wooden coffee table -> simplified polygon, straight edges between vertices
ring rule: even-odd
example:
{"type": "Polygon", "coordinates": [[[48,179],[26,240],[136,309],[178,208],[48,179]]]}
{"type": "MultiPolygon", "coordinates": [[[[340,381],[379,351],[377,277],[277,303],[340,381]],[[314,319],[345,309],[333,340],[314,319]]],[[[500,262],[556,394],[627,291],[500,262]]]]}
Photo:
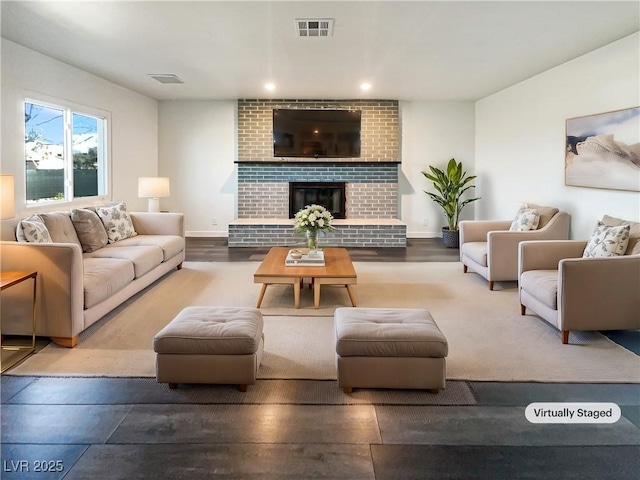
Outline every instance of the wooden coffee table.
{"type": "Polygon", "coordinates": [[[254,275],[254,283],[263,283],[256,308],[260,307],[268,285],[277,284],[291,284],[294,288],[294,308],[300,308],[300,291],[304,278],[310,278],[314,291],[314,307],[318,310],[320,302],[320,293],[321,285],[344,285],[347,289],[351,303],[355,308],[356,304],[355,294],[351,286],[357,284],[357,276],[349,255],[345,248],[324,248],[325,266],[285,266],[285,259],[290,248],[286,247],[273,247],[269,252],[257,270],[254,275]]]}

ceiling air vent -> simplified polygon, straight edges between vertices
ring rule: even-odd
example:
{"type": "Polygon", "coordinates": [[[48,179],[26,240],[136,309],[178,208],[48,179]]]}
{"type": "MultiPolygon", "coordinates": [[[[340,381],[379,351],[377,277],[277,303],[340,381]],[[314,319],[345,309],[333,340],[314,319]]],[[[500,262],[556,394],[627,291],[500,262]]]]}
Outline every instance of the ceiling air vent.
{"type": "Polygon", "coordinates": [[[174,74],[147,74],[152,78],[163,84],[181,84],[185,82],[174,74]]]}
{"type": "Polygon", "coordinates": [[[328,37],[332,36],[334,21],[333,19],[296,19],[295,21],[296,33],[297,37],[309,38],[310,37],[328,37]]]}

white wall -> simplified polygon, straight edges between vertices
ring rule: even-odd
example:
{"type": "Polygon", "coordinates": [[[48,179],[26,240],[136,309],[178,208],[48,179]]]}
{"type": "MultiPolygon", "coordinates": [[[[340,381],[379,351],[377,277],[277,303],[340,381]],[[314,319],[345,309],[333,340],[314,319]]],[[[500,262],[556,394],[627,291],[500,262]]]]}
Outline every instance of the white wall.
{"type": "Polygon", "coordinates": [[[229,223],[236,218],[237,177],[236,158],[236,145],[237,101],[160,101],[159,106],[159,175],[171,177],[171,197],[162,200],[162,208],[185,213],[185,229],[188,236],[227,236],[229,223]],[[212,224],[212,218],[217,218],[217,225],[212,224]]]}
{"type": "MultiPolygon", "coordinates": [[[[635,34],[476,102],[400,102],[401,146],[401,171],[399,189],[399,217],[407,223],[409,237],[439,236],[445,221],[440,209],[422,192],[431,185],[420,173],[430,164],[443,166],[451,156],[462,161],[467,170],[478,175],[476,193],[483,199],[464,210],[463,218],[512,218],[519,204],[526,201],[558,206],[572,213],[572,238],[584,238],[589,235],[597,218],[607,214],[633,220],[640,220],[640,197],[639,193],[564,186],[565,119],[640,105],[640,34],[635,34]]],[[[112,119],[112,200],[126,200],[133,210],[146,210],[146,200],[137,198],[137,177],[159,175],[171,177],[172,196],[161,200],[161,209],[185,212],[187,232],[191,235],[226,236],[228,225],[236,216],[236,101],[164,101],[160,103],[88,73],[2,39],[1,171],[16,175],[16,193],[18,216],[22,211],[20,200],[24,198],[23,101],[28,90],[109,111],[112,119]]]]}
{"type": "MultiPolygon", "coordinates": [[[[446,220],[440,207],[426,195],[425,190],[432,190],[432,183],[423,176],[421,172],[427,170],[429,164],[443,169],[451,157],[459,161],[470,174],[474,174],[474,146],[475,106],[473,102],[400,102],[401,148],[401,169],[399,183],[399,203],[400,219],[407,224],[407,237],[441,237],[441,228],[446,225],[446,220]],[[429,225],[422,225],[425,217],[429,225]]],[[[461,219],[474,219],[474,206],[472,202],[462,211],[461,219]]]]}
{"type": "Polygon", "coordinates": [[[476,216],[480,219],[511,219],[522,201],[556,206],[569,212],[572,216],[571,238],[588,239],[597,220],[605,214],[636,221],[640,219],[640,193],[568,186],[564,185],[565,137],[565,121],[569,118],[640,106],[640,34],[634,34],[541,74],[477,102],[476,107],[476,148],[475,171],[479,176],[477,191],[484,199],[477,203],[476,216]]]}
{"type": "MultiPolygon", "coordinates": [[[[125,200],[131,210],[147,210],[147,200],[137,198],[137,180],[139,176],[153,176],[157,175],[158,155],[158,132],[157,101],[126,89],[101,78],[6,40],[1,39],[1,65],[2,69],[1,104],[1,170],[3,174],[13,174],[15,178],[16,211],[18,217],[25,213],[24,198],[25,167],[24,152],[24,98],[32,92],[100,109],[111,113],[111,150],[112,154],[111,183],[112,187],[111,200],[125,200]]],[[[61,209],[60,203],[49,209],[61,209]]],[[[62,208],[69,208],[71,204],[65,204],[62,208]]]]}

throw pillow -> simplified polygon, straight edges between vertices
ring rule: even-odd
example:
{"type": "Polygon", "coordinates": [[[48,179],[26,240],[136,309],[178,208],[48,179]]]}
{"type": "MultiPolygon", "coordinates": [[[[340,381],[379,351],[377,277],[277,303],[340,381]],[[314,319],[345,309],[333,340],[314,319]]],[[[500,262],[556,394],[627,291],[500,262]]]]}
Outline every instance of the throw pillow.
{"type": "Polygon", "coordinates": [[[525,203],[522,207],[523,208],[537,209],[540,215],[540,219],[538,224],[537,229],[540,229],[547,225],[555,215],[559,212],[559,208],[545,206],[529,203],[525,203]]]}
{"type": "Polygon", "coordinates": [[[615,226],[609,226],[599,220],[591,236],[583,253],[583,257],[587,258],[594,257],[607,257],[620,255],[624,254],[628,246],[630,227],[629,225],[615,226]]]}
{"type": "Polygon", "coordinates": [[[633,222],[606,215],[604,215],[602,219],[603,223],[610,226],[617,226],[628,225],[630,226],[629,241],[625,255],[633,255],[640,254],[640,223],[636,222],[633,222]]]}
{"type": "Polygon", "coordinates": [[[30,243],[52,243],[51,237],[47,228],[41,220],[37,216],[33,216],[20,222],[20,226],[25,240],[30,243]]]}
{"type": "Polygon", "coordinates": [[[72,243],[81,246],[80,242],[68,211],[58,211],[58,212],[39,213],[38,215],[47,228],[54,243],[72,243]]]}
{"type": "Polygon", "coordinates": [[[83,251],[89,253],[97,250],[108,244],[108,237],[104,225],[95,211],[87,209],[73,209],[71,213],[71,219],[81,244],[83,251]]]}
{"type": "Polygon", "coordinates": [[[521,208],[518,212],[510,227],[509,231],[526,231],[535,230],[538,225],[540,217],[538,210],[534,209],[525,208],[521,208]]]}
{"type": "Polygon", "coordinates": [[[108,238],[108,243],[114,243],[121,240],[132,237],[137,235],[133,226],[133,224],[125,203],[123,202],[116,205],[107,207],[96,207],[96,213],[104,225],[108,238]]]}

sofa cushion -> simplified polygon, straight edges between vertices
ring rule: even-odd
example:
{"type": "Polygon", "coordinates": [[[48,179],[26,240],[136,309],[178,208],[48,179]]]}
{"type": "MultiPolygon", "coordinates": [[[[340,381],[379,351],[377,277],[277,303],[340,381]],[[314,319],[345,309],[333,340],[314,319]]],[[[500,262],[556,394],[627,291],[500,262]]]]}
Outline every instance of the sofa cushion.
{"type": "Polygon", "coordinates": [[[71,213],[71,219],[81,244],[83,252],[93,252],[107,245],[108,241],[108,237],[104,225],[94,210],[86,209],[73,209],[71,213]]]}
{"type": "Polygon", "coordinates": [[[462,246],[462,254],[466,256],[482,266],[487,266],[487,242],[465,242],[462,246]]]}
{"type": "Polygon", "coordinates": [[[162,263],[163,259],[163,252],[159,247],[147,246],[135,246],[112,248],[110,245],[91,253],[84,254],[85,258],[110,258],[128,260],[134,264],[135,278],[139,278],[147,273],[162,263]]]}
{"type": "Polygon", "coordinates": [[[629,239],[630,225],[613,226],[609,226],[599,220],[587,244],[583,253],[583,257],[587,258],[594,257],[607,257],[623,255],[627,249],[629,239]]]}
{"type": "Polygon", "coordinates": [[[90,308],[108,298],[128,285],[134,278],[134,267],[133,263],[127,260],[108,258],[85,258],[83,262],[84,268],[83,282],[84,294],[84,309],[90,308]]]}
{"type": "Polygon", "coordinates": [[[526,291],[539,301],[551,308],[557,310],[558,270],[530,270],[522,273],[520,277],[519,285],[521,289],[526,291]]]}
{"type": "Polygon", "coordinates": [[[43,213],[39,214],[47,228],[51,236],[53,242],[58,243],[74,243],[81,247],[81,245],[71,219],[69,212],[52,212],[48,213],[43,213]]]}
{"type": "Polygon", "coordinates": [[[559,211],[559,208],[537,205],[538,204],[526,203],[528,204],[523,204],[523,208],[537,209],[540,215],[540,219],[538,224],[537,229],[540,229],[546,226],[551,220],[559,211]]]}
{"type": "Polygon", "coordinates": [[[185,246],[185,242],[183,237],[176,235],[137,235],[137,236],[120,241],[108,246],[114,248],[134,246],[155,246],[161,248],[163,253],[163,262],[173,257],[184,250],[185,246]]]}
{"type": "Polygon", "coordinates": [[[96,207],[96,212],[103,223],[107,234],[109,243],[113,243],[137,235],[125,203],[123,202],[113,206],[104,206],[96,207]]]}
{"type": "Polygon", "coordinates": [[[629,240],[625,254],[626,255],[631,255],[640,254],[640,223],[625,220],[605,215],[601,221],[607,225],[613,226],[630,225],[629,240]]]}
{"type": "Polygon", "coordinates": [[[32,219],[26,219],[21,221],[18,226],[18,229],[21,233],[20,237],[22,242],[37,243],[52,243],[52,240],[49,231],[42,221],[38,221],[37,219],[30,217],[32,219]]]}
{"type": "Polygon", "coordinates": [[[539,210],[527,208],[521,208],[517,213],[508,231],[525,231],[536,230],[538,226],[540,218],[539,210]]]}

